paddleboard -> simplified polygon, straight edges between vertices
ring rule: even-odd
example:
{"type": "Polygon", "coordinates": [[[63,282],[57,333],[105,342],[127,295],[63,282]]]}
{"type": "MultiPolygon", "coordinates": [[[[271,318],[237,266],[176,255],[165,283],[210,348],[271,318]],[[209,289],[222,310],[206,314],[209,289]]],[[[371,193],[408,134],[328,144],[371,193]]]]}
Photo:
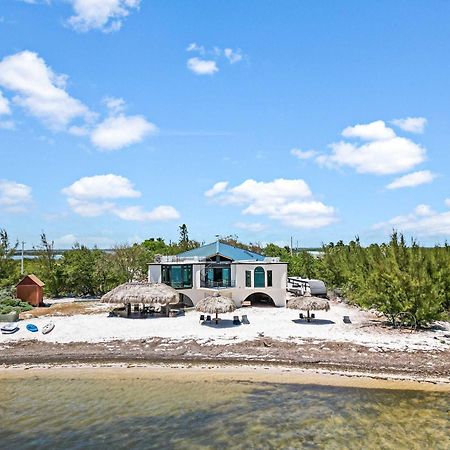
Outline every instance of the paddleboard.
{"type": "Polygon", "coordinates": [[[37,326],[36,326],[33,324],[27,324],[26,327],[27,330],[31,332],[37,332],[38,330],[37,326]]]}
{"type": "Polygon", "coordinates": [[[19,327],[14,323],[7,323],[1,327],[1,330],[2,334],[12,334],[19,330],[19,327]]]}
{"type": "Polygon", "coordinates": [[[54,328],[55,327],[54,323],[50,322],[49,322],[42,328],[42,332],[43,334],[47,334],[51,332],[54,328]]]}

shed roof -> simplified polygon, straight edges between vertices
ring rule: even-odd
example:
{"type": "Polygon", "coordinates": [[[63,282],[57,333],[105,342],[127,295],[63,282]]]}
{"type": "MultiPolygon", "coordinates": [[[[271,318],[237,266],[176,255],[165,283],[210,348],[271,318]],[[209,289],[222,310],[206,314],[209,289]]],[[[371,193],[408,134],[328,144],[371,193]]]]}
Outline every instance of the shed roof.
{"type": "Polygon", "coordinates": [[[29,274],[22,278],[22,280],[16,285],[18,285],[22,284],[25,280],[29,279],[30,280],[35,284],[41,287],[42,287],[45,285],[37,276],[33,274],[29,274]]]}
{"type": "Polygon", "coordinates": [[[188,257],[213,257],[217,255],[221,255],[234,261],[247,261],[251,260],[256,261],[262,261],[266,258],[263,255],[226,244],[219,241],[214,242],[182,253],[176,256],[185,258],[188,257]]]}

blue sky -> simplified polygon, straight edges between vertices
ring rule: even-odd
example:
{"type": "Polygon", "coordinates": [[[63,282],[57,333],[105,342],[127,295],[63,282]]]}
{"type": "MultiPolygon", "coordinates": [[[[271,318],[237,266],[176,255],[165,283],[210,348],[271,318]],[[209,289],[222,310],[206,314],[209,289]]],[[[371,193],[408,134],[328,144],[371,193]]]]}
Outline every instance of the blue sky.
{"type": "Polygon", "coordinates": [[[359,236],[364,243],[385,240],[394,227],[426,244],[443,243],[450,235],[449,145],[450,81],[450,3],[442,1],[226,1],[110,0],[108,4],[99,0],[3,0],[0,9],[0,227],[7,228],[11,236],[35,245],[42,230],[59,246],[70,246],[75,240],[102,247],[159,236],[177,240],[179,223],[187,223],[192,238],[211,242],[216,234],[237,234],[243,241],[288,243],[290,235],[304,247],[359,236]]]}

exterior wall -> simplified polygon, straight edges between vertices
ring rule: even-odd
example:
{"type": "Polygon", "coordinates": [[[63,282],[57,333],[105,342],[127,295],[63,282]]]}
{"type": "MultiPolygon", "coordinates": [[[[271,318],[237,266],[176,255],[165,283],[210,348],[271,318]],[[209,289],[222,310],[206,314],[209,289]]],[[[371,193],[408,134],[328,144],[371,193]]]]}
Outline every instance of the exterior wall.
{"type": "MultiPolygon", "coordinates": [[[[230,296],[239,308],[245,299],[254,293],[262,293],[270,296],[273,300],[275,305],[279,307],[286,307],[286,292],[287,270],[287,264],[283,263],[275,263],[255,262],[249,263],[237,262],[231,264],[231,279],[235,281],[235,287],[229,288],[220,288],[221,295],[230,296]],[[254,271],[256,267],[262,267],[265,272],[265,287],[254,288],[254,271]],[[272,287],[267,287],[267,270],[272,270],[272,287]],[[246,271],[251,271],[251,287],[246,287],[246,271]]],[[[193,289],[178,289],[179,292],[189,297],[195,305],[203,298],[214,293],[215,289],[200,287],[201,272],[205,265],[206,264],[193,264],[193,289]]],[[[148,274],[149,282],[161,282],[161,264],[149,265],[149,270],[148,274]]]]}
{"type": "Polygon", "coordinates": [[[27,302],[33,306],[40,306],[43,302],[43,288],[34,284],[19,284],[16,289],[16,294],[17,298],[23,301],[27,302]]]}

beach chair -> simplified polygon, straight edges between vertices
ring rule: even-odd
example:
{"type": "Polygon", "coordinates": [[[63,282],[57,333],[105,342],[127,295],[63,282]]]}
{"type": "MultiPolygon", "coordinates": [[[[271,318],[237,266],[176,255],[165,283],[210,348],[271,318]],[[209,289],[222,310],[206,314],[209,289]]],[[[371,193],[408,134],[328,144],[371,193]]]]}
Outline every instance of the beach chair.
{"type": "Polygon", "coordinates": [[[247,315],[242,315],[242,320],[240,321],[244,324],[250,324],[249,320],[248,319],[247,315]]]}
{"type": "Polygon", "coordinates": [[[311,319],[315,319],[315,314],[313,313],[310,315],[311,319]]]}
{"type": "Polygon", "coordinates": [[[234,316],[233,319],[233,324],[236,325],[240,325],[241,323],[239,319],[239,316],[234,316]]]}
{"type": "Polygon", "coordinates": [[[204,322],[205,320],[205,315],[201,314],[203,315],[200,315],[200,319],[199,320],[200,322],[204,322]]]}
{"type": "Polygon", "coordinates": [[[299,316],[300,319],[304,319],[304,317],[303,313],[300,313],[299,316]]]}
{"type": "Polygon", "coordinates": [[[206,317],[206,322],[211,322],[211,317],[212,316],[208,315],[206,317]]]}
{"type": "Polygon", "coordinates": [[[349,316],[343,316],[343,322],[347,324],[351,324],[352,323],[349,316]]]}

